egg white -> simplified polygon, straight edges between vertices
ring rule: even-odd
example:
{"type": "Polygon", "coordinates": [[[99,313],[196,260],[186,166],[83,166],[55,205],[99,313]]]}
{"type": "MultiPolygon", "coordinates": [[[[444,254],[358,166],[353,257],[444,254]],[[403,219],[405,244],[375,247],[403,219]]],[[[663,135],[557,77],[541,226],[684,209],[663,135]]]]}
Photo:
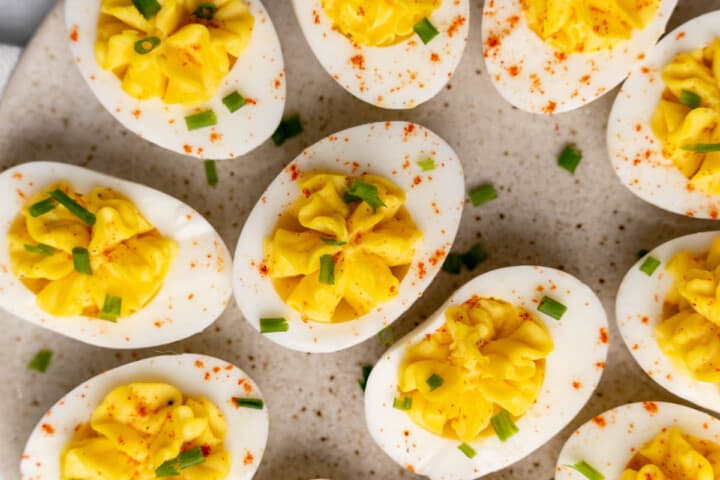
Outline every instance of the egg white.
{"type": "Polygon", "coordinates": [[[484,6],[482,32],[482,38],[486,68],[493,84],[504,98],[513,105],[528,112],[549,114],[560,113],[576,109],[598,98],[619,84],[665,31],[667,23],[676,5],[678,0],[662,0],[655,18],[643,29],[633,31],[630,39],[611,50],[583,53],[568,53],[564,59],[558,58],[555,49],[544,41],[528,26],[521,0],[487,0],[484,6]]]}
{"type": "Polygon", "coordinates": [[[369,432],[381,448],[397,463],[433,480],[468,480],[480,477],[513,464],[540,447],[571,421],[589,399],[600,380],[608,351],[606,314],[597,296],[583,283],[569,274],[550,268],[534,266],[517,266],[490,271],[475,278],[456,291],[430,318],[392,346],[375,365],[367,382],[365,397],[365,413],[369,432]],[[421,341],[446,323],[445,311],[451,306],[464,303],[474,295],[496,298],[521,307],[534,314],[548,329],[554,342],[554,351],[547,357],[545,378],[537,400],[530,410],[516,422],[519,432],[504,443],[494,435],[467,443],[478,453],[473,459],[466,457],[458,448],[460,441],[440,437],[416,425],[405,412],[393,407],[393,401],[398,395],[398,371],[408,347],[421,341]],[[567,311],[559,321],[545,315],[536,309],[545,294],[567,306],[567,311]]]}
{"type": "Polygon", "coordinates": [[[231,295],[231,257],[221,237],[204,217],[184,203],[155,189],[72,165],[53,162],[30,162],[13,167],[0,174],[0,306],[12,314],[33,324],[89,344],[110,348],[127,349],[161,345],[188,337],[206,328],[224,311],[231,295]],[[86,193],[95,187],[108,187],[126,196],[161,234],[177,242],[179,250],[163,282],[163,286],[153,300],[141,310],[132,315],[118,319],[117,323],[83,316],[58,317],[45,312],[36,304],[36,296],[11,272],[7,234],[12,223],[32,195],[60,180],[67,180],[76,192],[86,193]]]}
{"type": "Polygon", "coordinates": [[[673,164],[671,160],[663,157],[661,141],[653,134],[650,124],[654,112],[666,87],[660,72],[677,54],[705,47],[720,35],[720,11],[714,11],[691,20],[672,31],[647,53],[646,57],[630,75],[617,96],[608,120],[607,139],[609,153],[613,168],[623,184],[638,197],[663,209],[692,217],[717,219],[720,208],[720,196],[709,195],[699,191],[688,189],[688,180],[673,164]]]}
{"type": "Polygon", "coordinates": [[[637,450],[651,441],[666,428],[674,427],[681,428],[681,432],[720,444],[720,420],[700,411],[681,405],[665,402],[639,402],[620,406],[605,412],[586,423],[571,435],[562,450],[558,459],[555,474],[555,480],[587,480],[585,476],[568,466],[584,461],[601,473],[607,479],[618,479],[637,450]]]}
{"type": "Polygon", "coordinates": [[[627,347],[642,369],[657,383],[670,392],[705,408],[720,413],[720,390],[715,384],[698,381],[675,367],[672,361],[660,348],[655,338],[655,330],[662,320],[663,303],[674,281],[672,276],[664,270],[674,255],[682,251],[688,251],[701,253],[709,250],[713,239],[720,235],[720,232],[704,232],[684,236],[671,240],[652,250],[648,255],[660,260],[661,264],[650,277],[639,269],[645,259],[641,259],[632,266],[624,278],[618,290],[616,302],[616,318],[620,332],[627,347]]]}
{"type": "Polygon", "coordinates": [[[286,98],[286,87],[283,58],[279,39],[267,11],[260,0],[245,0],[255,20],[251,39],[246,49],[237,60],[212,99],[196,108],[166,104],[160,99],[137,100],[122,90],[120,81],[113,72],[100,68],[95,59],[95,44],[101,1],[97,0],[66,0],[65,19],[73,58],[82,76],[102,105],[124,126],[141,137],[164,148],[186,155],[214,159],[229,159],[248,153],[270,137],[281,120],[286,98]],[[214,111],[218,119],[217,126],[188,131],[184,118],[188,115],[210,108],[214,111]],[[253,105],[248,104],[231,114],[221,99],[236,90],[245,97],[256,101],[253,105]]]}
{"type": "Polygon", "coordinates": [[[307,148],[280,173],[264,193],[248,217],[235,250],[233,285],[236,300],[244,317],[259,331],[259,318],[284,317],[289,321],[289,331],[267,334],[268,338],[288,348],[308,352],[331,352],[344,349],[363,341],[393,322],[419,298],[438,272],[455,238],[464,204],[464,176],[462,166],[455,152],[443,139],[422,126],[405,122],[387,122],[362,125],[336,133],[307,148]],[[407,209],[424,237],[417,246],[411,267],[400,283],[397,296],[389,302],[380,305],[371,312],[353,321],[327,324],[303,320],[300,314],[289,307],[276,292],[270,278],[260,270],[265,254],[264,242],[273,232],[279,216],[302,195],[295,180],[300,174],[320,170],[338,172],[353,176],[369,173],[389,179],[405,192],[407,209]],[[433,157],[436,169],[425,172],[415,163],[433,157]]]}
{"type": "Polygon", "coordinates": [[[224,446],[231,460],[231,468],[227,478],[235,480],[248,480],[252,478],[261,461],[267,441],[269,426],[267,405],[261,410],[234,406],[233,397],[264,399],[261,391],[252,379],[241,369],[223,360],[208,356],[193,354],[181,354],[151,357],[115,368],[98,375],[78,386],[62,398],[41,418],[28,439],[20,464],[21,478],[27,480],[60,478],[60,463],[62,450],[72,439],[77,425],[89,422],[93,412],[114,388],[136,382],[160,382],[172,385],[179,389],[184,397],[205,397],[219,408],[227,423],[227,435],[224,441],[224,446]],[[252,387],[249,392],[238,383],[252,387]]]}
{"type": "Polygon", "coordinates": [[[466,45],[469,27],[469,0],[444,0],[439,8],[434,11],[429,19],[440,33],[426,45],[416,34],[395,45],[384,47],[371,47],[355,44],[333,26],[322,5],[322,0],[293,0],[294,9],[303,32],[313,52],[322,66],[340,85],[357,98],[375,106],[388,109],[408,109],[413,108],[429,100],[439,93],[451,78],[459,63],[466,45]]]}

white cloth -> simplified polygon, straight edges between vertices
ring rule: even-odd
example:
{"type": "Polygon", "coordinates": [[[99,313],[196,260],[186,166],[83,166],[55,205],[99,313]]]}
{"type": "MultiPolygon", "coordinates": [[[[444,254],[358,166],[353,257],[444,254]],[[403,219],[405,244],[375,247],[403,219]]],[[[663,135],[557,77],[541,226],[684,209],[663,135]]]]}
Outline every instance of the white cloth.
{"type": "Polygon", "coordinates": [[[2,94],[6,84],[17,62],[21,52],[21,48],[19,47],[0,44],[0,97],[2,94]]]}

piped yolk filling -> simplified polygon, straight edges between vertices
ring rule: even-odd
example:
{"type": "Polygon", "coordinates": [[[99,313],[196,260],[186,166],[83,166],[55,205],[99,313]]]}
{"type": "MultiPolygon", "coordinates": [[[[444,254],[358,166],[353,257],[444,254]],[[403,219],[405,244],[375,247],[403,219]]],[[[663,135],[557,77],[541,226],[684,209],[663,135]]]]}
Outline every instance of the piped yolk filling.
{"type": "Polygon", "coordinates": [[[157,478],[156,471],[164,462],[174,460],[183,452],[199,447],[204,458],[196,465],[181,469],[181,474],[167,478],[182,480],[224,480],[229,473],[231,464],[230,456],[224,447],[227,425],[224,417],[215,404],[204,398],[186,398],[176,387],[162,383],[134,383],[113,389],[93,412],[89,424],[82,424],[76,431],[73,438],[64,448],[61,458],[61,480],[148,480],[157,478]]]}
{"type": "Polygon", "coordinates": [[[408,348],[399,371],[399,394],[412,400],[407,414],[419,426],[435,434],[464,441],[470,441],[486,434],[490,426],[491,417],[503,410],[508,411],[513,418],[520,418],[529,410],[537,398],[544,379],[545,360],[554,348],[552,338],[546,328],[530,312],[504,301],[490,298],[474,297],[463,304],[447,308],[446,323],[419,343],[408,348]]]}

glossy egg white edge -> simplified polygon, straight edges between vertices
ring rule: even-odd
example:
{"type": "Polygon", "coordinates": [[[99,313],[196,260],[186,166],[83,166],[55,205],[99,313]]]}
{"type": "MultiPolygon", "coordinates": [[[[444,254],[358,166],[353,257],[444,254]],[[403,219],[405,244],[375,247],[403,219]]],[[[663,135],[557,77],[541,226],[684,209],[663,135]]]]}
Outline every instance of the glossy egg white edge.
{"type": "Polygon", "coordinates": [[[413,108],[429,100],[439,93],[451,78],[460,61],[467,42],[469,27],[469,0],[444,0],[429,19],[440,33],[426,45],[416,34],[395,45],[384,47],[369,47],[355,44],[334,27],[333,23],[324,10],[321,0],[293,0],[293,5],[303,33],[320,64],[340,85],[357,98],[375,106],[388,109],[408,109],[413,108]]]}
{"type": "Polygon", "coordinates": [[[12,314],[29,322],[86,343],[109,348],[128,349],[161,345],[185,338],[199,332],[211,324],[225,309],[231,296],[231,257],[221,237],[201,214],[182,202],[155,189],[72,165],[53,162],[29,162],[7,169],[0,176],[0,306],[12,314]],[[122,194],[132,201],[143,215],[162,235],[177,242],[179,250],[166,276],[160,291],[146,307],[132,315],[118,319],[117,323],[83,316],[59,317],[47,313],[36,304],[36,296],[11,272],[7,233],[12,223],[33,194],[61,180],[66,180],[76,192],[87,193],[95,187],[108,187],[122,194]]]}
{"type": "Polygon", "coordinates": [[[162,147],[182,154],[211,159],[229,159],[248,153],[270,137],[281,120],[286,98],[286,86],[282,51],[278,37],[268,13],[260,0],[244,0],[255,18],[251,41],[222,82],[217,92],[211,100],[196,107],[166,104],[160,99],[138,100],[125,93],[121,87],[121,81],[110,71],[104,70],[96,63],[94,47],[97,33],[97,23],[100,13],[101,0],[66,0],[65,19],[72,54],[81,74],[101,104],[124,126],[141,137],[162,147]],[[189,115],[209,108],[214,111],[218,120],[217,126],[188,131],[184,118],[189,115]],[[222,102],[222,98],[235,90],[252,101],[232,114],[222,102]]]}
{"type": "Polygon", "coordinates": [[[288,348],[308,352],[330,352],[342,350],[365,340],[393,322],[419,298],[438,272],[454,241],[464,204],[465,186],[462,166],[454,150],[440,137],[420,125],[404,122],[386,122],[361,125],[331,135],[306,149],[281,172],[264,193],[248,217],[239,239],[235,253],[233,276],[233,287],[236,300],[245,318],[258,330],[260,317],[285,317],[289,324],[289,331],[267,334],[268,338],[288,348]],[[388,178],[406,193],[406,207],[424,238],[418,245],[409,271],[400,283],[398,294],[395,298],[356,320],[329,324],[303,320],[300,314],[289,307],[276,292],[270,279],[262,270],[264,256],[264,242],[273,232],[279,216],[302,195],[296,181],[300,174],[315,171],[332,171],[354,176],[369,173],[388,178]],[[424,173],[416,162],[433,157],[436,169],[424,173]]]}
{"type": "Polygon", "coordinates": [[[661,0],[656,16],[645,28],[634,31],[630,39],[611,50],[585,53],[560,54],[530,29],[522,7],[522,0],[494,0],[485,2],[483,14],[482,38],[486,68],[493,84],[504,98],[513,105],[528,112],[549,114],[560,113],[576,109],[598,98],[619,84],[665,31],[667,23],[676,5],[678,0],[661,0]]]}
{"type": "Polygon", "coordinates": [[[648,255],[660,260],[661,264],[650,277],[640,269],[645,257],[634,264],[624,278],[619,288],[616,299],[616,317],[618,326],[624,342],[639,365],[655,382],[670,392],[703,407],[720,413],[720,390],[715,384],[698,381],[676,367],[670,358],[662,352],[655,338],[655,329],[662,322],[663,304],[673,282],[673,277],[664,270],[673,256],[682,251],[702,253],[708,251],[714,238],[720,236],[720,231],[699,233],[683,236],[669,241],[652,250],[648,255]]]}
{"type": "Polygon", "coordinates": [[[558,459],[555,474],[555,480],[587,480],[585,476],[569,466],[585,461],[608,479],[619,479],[629,462],[638,450],[651,441],[666,428],[678,427],[684,433],[720,444],[720,420],[692,408],[672,403],[647,401],[623,405],[607,411],[587,422],[571,435],[562,449],[558,459]]]}
{"type": "Polygon", "coordinates": [[[367,382],[365,397],[365,413],[369,432],[380,447],[398,464],[433,480],[470,480],[486,475],[515,463],[539,448],[572,420],[591,396],[602,376],[608,351],[606,314],[597,296],[583,283],[569,274],[550,268],[534,266],[519,266],[499,269],[482,274],[461,287],[426,321],[396,343],[383,355],[374,367],[367,382]],[[471,460],[458,449],[460,441],[438,436],[416,425],[404,411],[393,408],[393,401],[398,395],[398,379],[399,369],[407,348],[421,341],[446,323],[445,311],[451,306],[464,303],[474,295],[500,299],[526,309],[548,328],[554,343],[554,351],[547,357],[545,379],[537,400],[530,410],[516,422],[519,432],[504,443],[494,435],[467,443],[478,453],[471,460]],[[545,294],[569,307],[559,322],[536,309],[545,294]]]}
{"type": "Polygon", "coordinates": [[[158,382],[170,384],[179,389],[184,397],[198,398],[203,397],[215,404],[224,416],[228,426],[224,446],[230,456],[231,470],[227,478],[235,480],[251,479],[259,466],[266,446],[269,427],[267,404],[261,409],[242,408],[234,404],[232,397],[264,399],[260,389],[246,373],[236,366],[223,360],[209,356],[193,354],[179,354],[153,357],[127,364],[104,372],[79,385],[53,405],[40,420],[30,435],[20,462],[21,478],[27,480],[60,478],[60,463],[62,450],[72,439],[77,425],[89,422],[93,411],[98,407],[106,395],[116,387],[139,382],[158,382]]]}
{"type": "Polygon", "coordinates": [[[675,29],[659,42],[655,48],[647,52],[647,56],[630,75],[618,94],[612,108],[608,122],[607,135],[608,150],[613,168],[623,184],[638,197],[665,210],[692,217],[717,219],[720,208],[720,196],[710,195],[688,188],[688,179],[662,153],[662,143],[651,130],[651,119],[666,87],[661,75],[662,70],[677,54],[705,47],[720,35],[720,10],[693,19],[675,29]]]}

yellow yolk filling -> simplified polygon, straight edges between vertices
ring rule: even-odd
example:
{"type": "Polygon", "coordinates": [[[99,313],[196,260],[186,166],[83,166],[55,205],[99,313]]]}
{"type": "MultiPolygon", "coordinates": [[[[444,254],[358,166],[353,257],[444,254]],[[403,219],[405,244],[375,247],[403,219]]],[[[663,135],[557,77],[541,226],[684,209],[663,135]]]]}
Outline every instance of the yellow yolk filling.
{"type": "Polygon", "coordinates": [[[674,283],[665,301],[666,317],[658,326],[655,333],[656,339],[662,351],[672,359],[675,364],[699,381],[720,383],[720,293],[718,289],[720,279],[720,236],[713,241],[709,252],[701,254],[682,252],[676,254],[668,264],[667,269],[674,279],[674,283]]]}
{"type": "Polygon", "coordinates": [[[404,206],[405,194],[399,187],[382,177],[366,175],[356,178],[330,173],[314,173],[302,176],[297,183],[303,194],[280,219],[272,236],[265,241],[265,262],[276,289],[288,305],[308,319],[319,322],[338,322],[356,319],[398,295],[399,284],[412,261],[416,244],[423,238],[404,206]],[[359,180],[377,190],[377,195],[384,205],[375,210],[365,201],[346,202],[344,196],[352,182],[359,180]],[[331,284],[320,282],[321,257],[328,255],[334,258],[334,280],[331,284]]]}
{"type": "Polygon", "coordinates": [[[566,53],[581,53],[612,49],[630,38],[635,30],[645,28],[656,14],[661,0],[523,0],[523,10],[530,28],[545,42],[558,51],[566,53]]]}
{"type": "MultiPolygon", "coordinates": [[[[254,18],[243,0],[164,0],[159,12],[149,20],[145,18],[130,0],[102,0],[95,50],[96,59],[101,68],[112,71],[121,80],[123,90],[132,97],[143,100],[159,96],[165,103],[189,105],[207,101],[215,95],[223,79],[249,43],[254,25],[254,18]],[[213,3],[217,8],[210,21],[192,15],[201,4],[213,3]],[[138,42],[149,37],[157,38],[158,45],[148,53],[140,53],[136,50],[138,42]]],[[[140,50],[153,48],[151,43],[140,42],[140,50]]]]}
{"type": "Polygon", "coordinates": [[[62,182],[51,186],[32,197],[11,226],[8,236],[11,270],[36,296],[38,305],[48,313],[58,316],[84,315],[94,317],[101,311],[107,295],[121,297],[121,316],[127,316],[141,309],[151,301],[159,290],[178,249],[176,242],[165,238],[145,219],[132,202],[111,189],[99,187],[84,195],[72,191],[67,183],[62,182]],[[96,215],[96,225],[90,226],[58,203],[53,210],[36,217],[30,214],[28,208],[37,202],[49,198],[47,192],[60,189],[90,212],[96,215]],[[75,270],[72,252],[76,246],[88,249],[92,273],[88,275],[75,270]],[[27,247],[39,245],[52,247],[50,255],[28,251],[27,247]]]}
{"type": "Polygon", "coordinates": [[[398,388],[401,397],[410,397],[412,401],[408,414],[413,421],[426,430],[445,437],[467,441],[473,440],[486,433],[492,416],[505,409],[514,418],[520,417],[528,411],[536,400],[544,379],[545,360],[554,348],[552,338],[546,328],[528,312],[523,309],[497,299],[474,297],[466,303],[448,308],[445,325],[408,349],[400,367],[398,388]],[[434,375],[442,378],[442,384],[434,389],[428,379],[434,375]]]}
{"type": "Polygon", "coordinates": [[[155,470],[165,462],[176,458],[181,452],[200,447],[204,457],[204,462],[181,470],[181,474],[170,478],[181,480],[221,480],[226,478],[230,470],[231,459],[223,444],[227,429],[226,421],[216,405],[204,398],[195,399],[186,397],[175,387],[164,383],[134,383],[113,389],[93,412],[89,424],[83,424],[77,430],[73,438],[64,448],[61,458],[61,480],[148,480],[156,478],[155,470]]]}
{"type": "Polygon", "coordinates": [[[388,46],[401,42],[414,34],[413,26],[424,18],[429,18],[432,14],[441,4],[441,0],[323,0],[322,4],[326,13],[336,28],[353,42],[359,45],[374,47],[381,47],[388,46]]]}
{"type": "Polygon", "coordinates": [[[720,63],[720,39],[716,39],[709,47],[677,55],[662,71],[662,78],[667,87],[654,113],[651,124],[653,132],[662,142],[664,156],[671,159],[673,163],[689,180],[689,184],[700,191],[710,194],[720,194],[720,153],[716,152],[704,154],[686,150],[681,147],[702,144],[720,143],[720,63]],[[699,108],[691,108],[679,102],[684,90],[700,97],[701,102],[699,108]]]}
{"type": "Polygon", "coordinates": [[[621,476],[620,480],[713,480],[720,477],[720,445],[682,433],[680,429],[674,427],[665,429],[646,445],[639,449],[621,476]]]}

